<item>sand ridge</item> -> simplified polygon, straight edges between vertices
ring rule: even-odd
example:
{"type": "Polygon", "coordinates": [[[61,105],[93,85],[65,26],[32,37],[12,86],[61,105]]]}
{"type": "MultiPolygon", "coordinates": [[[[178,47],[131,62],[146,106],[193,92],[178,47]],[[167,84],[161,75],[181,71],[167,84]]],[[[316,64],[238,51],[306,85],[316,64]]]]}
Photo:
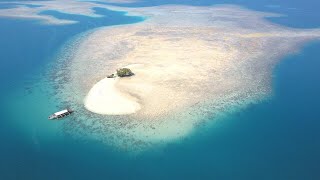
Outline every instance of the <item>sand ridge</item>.
{"type": "MultiPolygon", "coordinates": [[[[95,13],[94,7],[106,8],[107,9],[113,7],[108,5],[99,4],[95,3],[100,1],[99,0],[93,1],[64,0],[41,1],[33,0],[35,1],[29,1],[1,1],[0,4],[4,3],[5,4],[9,4],[14,6],[12,8],[8,8],[0,9],[0,17],[5,17],[22,19],[26,19],[39,20],[40,23],[44,25],[66,25],[78,23],[78,21],[74,20],[70,20],[57,18],[52,16],[40,13],[50,10],[48,11],[56,11],[68,14],[82,15],[86,16],[97,17],[101,17],[101,15],[95,13]]],[[[105,0],[104,3],[112,3],[121,4],[137,2],[134,0],[105,0]]]]}

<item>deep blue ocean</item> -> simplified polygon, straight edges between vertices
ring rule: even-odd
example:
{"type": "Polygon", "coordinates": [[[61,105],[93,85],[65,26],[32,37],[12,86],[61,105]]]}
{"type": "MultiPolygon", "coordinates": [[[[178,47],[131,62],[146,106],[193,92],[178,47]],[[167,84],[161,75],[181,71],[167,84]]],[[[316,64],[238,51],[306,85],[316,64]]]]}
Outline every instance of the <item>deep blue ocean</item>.
{"type": "MultiPolygon", "coordinates": [[[[160,151],[151,150],[135,156],[130,156],[122,152],[115,152],[104,145],[96,142],[83,142],[72,139],[58,137],[42,138],[46,134],[41,131],[42,126],[55,126],[52,121],[48,122],[47,118],[50,108],[42,105],[47,99],[34,99],[35,107],[25,107],[12,105],[12,101],[22,104],[31,102],[19,102],[20,98],[16,92],[26,91],[46,69],[46,65],[55,60],[54,56],[62,45],[78,34],[97,27],[129,23],[136,23],[144,19],[137,17],[130,17],[121,12],[117,12],[96,8],[96,13],[106,16],[99,18],[65,14],[54,11],[47,11],[42,13],[53,15],[58,18],[76,20],[81,22],[73,25],[55,26],[41,25],[37,21],[0,18],[0,144],[0,180],[23,179],[39,180],[82,179],[162,179],[189,180],[202,179],[237,180],[320,180],[320,42],[315,42],[306,45],[300,53],[286,57],[276,68],[273,75],[273,84],[274,93],[271,99],[258,104],[254,104],[236,114],[230,114],[223,119],[218,121],[212,128],[201,130],[186,139],[171,143],[160,151]],[[23,129],[31,129],[36,133],[26,133],[23,129]],[[36,109],[40,115],[27,112],[36,109]]],[[[150,0],[131,4],[125,6],[154,6],[164,4],[187,4],[201,6],[224,3],[241,5],[255,10],[282,13],[289,16],[269,20],[283,25],[298,28],[320,28],[320,0],[261,0],[257,1],[241,0],[200,0],[196,1],[188,0],[166,0],[150,0]]],[[[8,3],[0,5],[0,9],[13,7],[8,3]]]]}

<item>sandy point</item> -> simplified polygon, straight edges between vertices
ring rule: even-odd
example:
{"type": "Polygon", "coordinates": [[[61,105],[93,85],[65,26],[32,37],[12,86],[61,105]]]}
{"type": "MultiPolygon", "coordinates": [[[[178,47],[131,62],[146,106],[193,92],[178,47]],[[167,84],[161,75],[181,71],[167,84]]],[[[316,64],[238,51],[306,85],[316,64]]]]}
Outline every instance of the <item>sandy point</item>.
{"type": "Polygon", "coordinates": [[[131,114],[137,112],[141,108],[139,103],[138,103],[136,98],[128,94],[123,93],[118,89],[117,89],[115,85],[119,80],[119,78],[105,78],[94,85],[89,92],[84,101],[85,106],[89,111],[100,114],[109,115],[118,115],[131,114]]]}

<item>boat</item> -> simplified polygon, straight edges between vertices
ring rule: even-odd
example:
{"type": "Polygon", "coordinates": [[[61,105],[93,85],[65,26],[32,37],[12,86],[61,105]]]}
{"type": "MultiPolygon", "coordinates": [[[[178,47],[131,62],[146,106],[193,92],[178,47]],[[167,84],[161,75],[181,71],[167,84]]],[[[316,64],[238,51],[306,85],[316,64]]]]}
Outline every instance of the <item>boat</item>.
{"type": "Polygon", "coordinates": [[[53,114],[48,117],[49,120],[58,119],[65,117],[73,113],[74,111],[70,109],[67,109],[60,111],[53,114]]]}

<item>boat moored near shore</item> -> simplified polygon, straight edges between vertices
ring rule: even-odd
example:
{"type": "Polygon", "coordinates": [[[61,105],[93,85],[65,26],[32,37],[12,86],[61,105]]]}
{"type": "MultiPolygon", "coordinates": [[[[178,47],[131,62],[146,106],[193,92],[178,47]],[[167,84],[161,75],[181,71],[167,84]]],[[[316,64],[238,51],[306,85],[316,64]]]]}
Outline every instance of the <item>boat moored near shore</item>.
{"type": "Polygon", "coordinates": [[[74,111],[70,109],[66,109],[61,111],[60,111],[53,114],[48,117],[49,120],[58,119],[62,118],[69,115],[73,113],[74,111]]]}

